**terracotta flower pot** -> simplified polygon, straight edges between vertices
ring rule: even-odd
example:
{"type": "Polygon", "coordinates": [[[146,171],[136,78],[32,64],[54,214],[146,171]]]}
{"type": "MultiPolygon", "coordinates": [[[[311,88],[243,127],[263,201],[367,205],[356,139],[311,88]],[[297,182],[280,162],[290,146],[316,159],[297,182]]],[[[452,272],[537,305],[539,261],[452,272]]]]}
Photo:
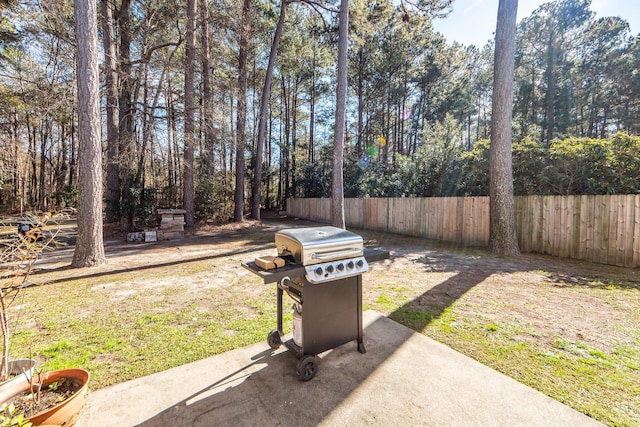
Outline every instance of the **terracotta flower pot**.
{"type": "MultiPolygon", "coordinates": [[[[40,412],[28,418],[34,425],[38,426],[46,424],[57,425],[61,425],[67,427],[72,426],[77,422],[86,402],[88,391],[88,384],[90,377],[89,372],[83,369],[75,368],[52,371],[42,374],[42,389],[62,378],[75,380],[83,384],[81,388],[75,392],[75,394],[56,405],[40,412]]],[[[23,393],[29,392],[31,386],[25,380],[22,383],[13,385],[9,388],[0,391],[0,403],[6,402],[23,393]]]]}

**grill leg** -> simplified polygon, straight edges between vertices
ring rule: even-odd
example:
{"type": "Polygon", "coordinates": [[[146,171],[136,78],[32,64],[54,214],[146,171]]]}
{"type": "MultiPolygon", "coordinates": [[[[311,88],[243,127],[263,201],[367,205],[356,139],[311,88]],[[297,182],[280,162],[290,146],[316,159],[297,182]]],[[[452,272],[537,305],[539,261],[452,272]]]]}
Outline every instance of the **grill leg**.
{"type": "Polygon", "coordinates": [[[277,328],[278,332],[282,337],[283,333],[283,312],[282,308],[283,304],[283,291],[279,286],[277,289],[277,328]]]}
{"type": "Polygon", "coordinates": [[[362,276],[360,275],[357,279],[357,314],[358,322],[357,320],[358,326],[357,324],[358,330],[358,351],[363,354],[367,352],[363,340],[363,330],[362,307],[362,276]]]}

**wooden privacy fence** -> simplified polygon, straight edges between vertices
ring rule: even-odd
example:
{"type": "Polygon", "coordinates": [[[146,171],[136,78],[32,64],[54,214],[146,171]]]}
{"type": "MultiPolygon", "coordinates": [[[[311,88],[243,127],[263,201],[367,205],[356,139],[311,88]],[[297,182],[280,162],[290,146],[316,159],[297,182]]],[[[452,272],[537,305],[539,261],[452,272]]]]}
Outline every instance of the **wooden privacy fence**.
{"type": "MultiPolygon", "coordinates": [[[[515,213],[518,241],[521,251],[546,254],[559,257],[572,258],[619,266],[640,267],[640,195],[590,195],[586,196],[515,196],[515,213]]],[[[429,238],[433,240],[455,242],[475,246],[487,246],[489,239],[489,197],[453,197],[449,198],[379,198],[345,199],[345,219],[347,226],[429,238]]],[[[290,198],[287,202],[287,215],[328,223],[331,217],[331,200],[327,198],[319,199],[306,199],[290,198]]]]}

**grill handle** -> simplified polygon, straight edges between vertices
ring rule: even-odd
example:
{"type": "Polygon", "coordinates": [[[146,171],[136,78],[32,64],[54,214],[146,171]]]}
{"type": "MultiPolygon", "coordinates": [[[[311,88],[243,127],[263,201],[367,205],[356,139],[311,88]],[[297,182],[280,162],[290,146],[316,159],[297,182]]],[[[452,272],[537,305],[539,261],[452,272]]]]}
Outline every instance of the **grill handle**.
{"type": "Polygon", "coordinates": [[[317,253],[313,253],[312,256],[313,259],[324,260],[334,260],[340,258],[347,258],[357,256],[363,256],[363,249],[351,248],[350,249],[339,251],[332,251],[317,253]]]}
{"type": "Polygon", "coordinates": [[[289,290],[289,286],[291,282],[290,278],[287,276],[283,278],[282,278],[278,285],[279,288],[285,291],[287,291],[289,290]]]}

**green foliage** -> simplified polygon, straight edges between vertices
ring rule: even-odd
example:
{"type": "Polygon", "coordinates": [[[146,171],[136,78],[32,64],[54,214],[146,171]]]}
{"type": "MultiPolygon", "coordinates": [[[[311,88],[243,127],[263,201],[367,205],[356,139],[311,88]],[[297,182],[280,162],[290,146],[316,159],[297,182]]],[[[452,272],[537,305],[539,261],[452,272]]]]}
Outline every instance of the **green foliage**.
{"type": "Polygon", "coordinates": [[[472,150],[462,154],[463,168],[463,179],[460,185],[462,194],[470,196],[474,196],[489,195],[489,140],[484,139],[477,142],[472,150]]]}
{"type": "Polygon", "coordinates": [[[616,192],[611,172],[612,153],[610,149],[610,144],[607,140],[584,138],[570,138],[563,140],[554,140],[549,147],[548,189],[553,194],[612,194],[616,192]]]}
{"type": "Polygon", "coordinates": [[[129,215],[131,222],[133,228],[146,226],[155,224],[157,206],[156,189],[149,187],[142,188],[141,184],[134,178],[128,178],[122,188],[121,208],[124,215],[129,215]]]}
{"type": "MultiPolygon", "coordinates": [[[[512,149],[514,188],[514,195],[636,194],[640,191],[640,138],[619,132],[610,139],[570,138],[553,141],[548,148],[528,137],[513,143],[512,149]]],[[[417,148],[413,157],[397,154],[395,163],[386,164],[375,158],[357,158],[353,152],[345,157],[344,180],[346,197],[439,197],[456,195],[485,196],[489,194],[489,140],[484,139],[477,142],[471,151],[464,151],[460,140],[455,137],[454,126],[445,124],[436,126],[431,132],[426,143],[417,148]]],[[[329,197],[331,189],[331,161],[324,157],[314,164],[303,163],[299,180],[304,190],[304,197],[329,197]]],[[[378,150],[370,151],[378,156],[378,150]]]]}
{"type": "Polygon", "coordinates": [[[0,409],[0,425],[8,427],[31,427],[32,423],[27,419],[25,419],[24,414],[18,413],[16,408],[13,404],[9,404],[4,403],[0,409]]]}
{"type": "Polygon", "coordinates": [[[199,174],[197,179],[195,191],[195,214],[197,218],[206,219],[212,219],[217,222],[225,222],[233,217],[233,203],[226,195],[230,190],[224,188],[224,184],[219,177],[213,177],[203,174],[199,174]]]}
{"type": "MultiPolygon", "coordinates": [[[[619,132],[610,139],[570,138],[552,141],[548,149],[526,137],[521,141],[513,142],[513,156],[514,194],[519,195],[539,194],[544,195],[621,194],[636,194],[640,192],[640,137],[632,136],[619,132]]],[[[468,195],[488,195],[489,147],[489,140],[480,140],[472,150],[463,154],[463,177],[461,181],[461,192],[468,195]]]]}
{"type": "Polygon", "coordinates": [[[54,202],[57,207],[77,207],[78,199],[78,191],[77,187],[69,185],[65,185],[62,190],[57,192],[53,193],[52,198],[54,202]]]}
{"type": "Polygon", "coordinates": [[[514,193],[518,195],[529,195],[542,194],[546,178],[544,173],[546,166],[546,161],[543,146],[528,137],[526,137],[513,145],[512,153],[514,184],[514,193]]]}

